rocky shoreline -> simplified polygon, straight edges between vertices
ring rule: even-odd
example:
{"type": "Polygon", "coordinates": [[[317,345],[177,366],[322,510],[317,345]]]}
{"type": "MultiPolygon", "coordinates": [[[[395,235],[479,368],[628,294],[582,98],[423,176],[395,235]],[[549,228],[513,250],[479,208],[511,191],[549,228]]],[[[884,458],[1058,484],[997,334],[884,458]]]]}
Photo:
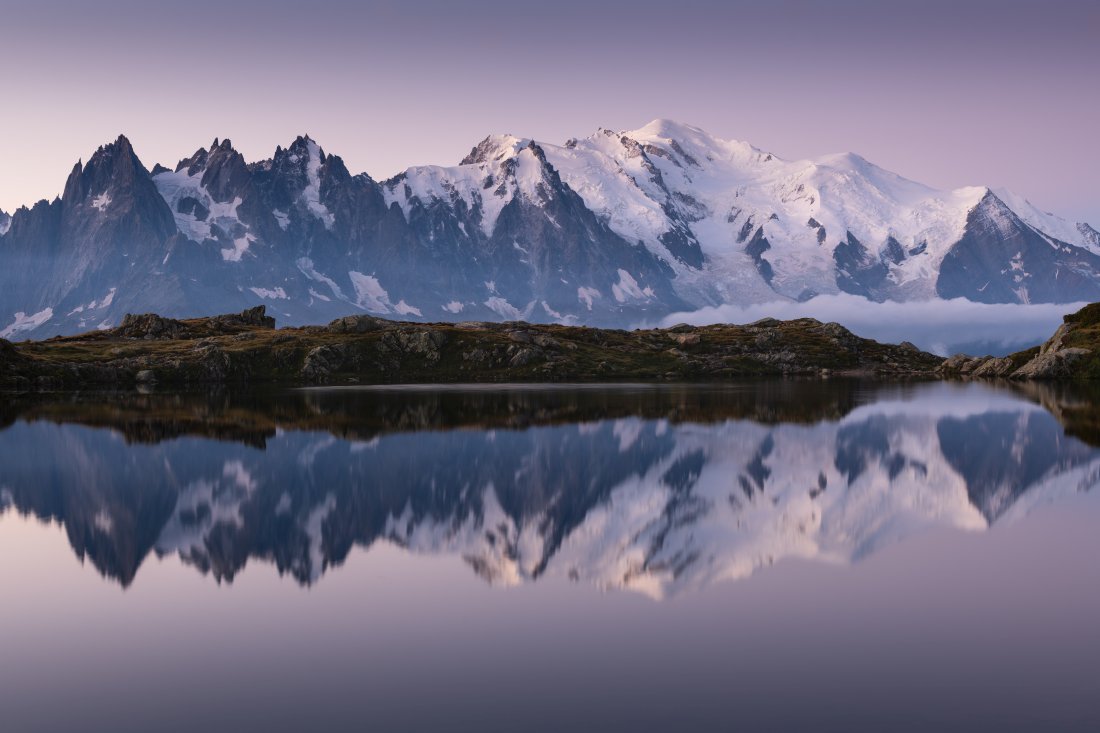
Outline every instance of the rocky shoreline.
{"type": "Polygon", "coordinates": [[[1094,303],[1073,314],[1065,316],[1063,323],[1049,340],[1039,346],[1003,357],[976,357],[960,354],[945,360],[939,371],[947,376],[978,378],[1003,378],[1026,380],[1100,379],[1100,303],[1094,303]]]}
{"type": "Polygon", "coordinates": [[[0,340],[0,388],[11,390],[51,390],[140,385],[277,384],[288,385],[491,382],[702,381],[771,376],[857,376],[902,379],[1005,377],[1015,379],[1068,379],[1090,376],[1097,368],[1093,342],[1100,339],[1100,303],[1070,316],[1050,341],[1039,347],[1003,358],[955,356],[945,360],[907,343],[892,345],[858,337],[838,324],[806,319],[783,321],[768,318],[748,325],[678,326],[633,331],[513,322],[414,323],[389,321],[365,315],[347,316],[324,326],[277,329],[262,305],[238,314],[181,320],[151,314],[126,316],[119,328],[18,344],[0,340]]]}

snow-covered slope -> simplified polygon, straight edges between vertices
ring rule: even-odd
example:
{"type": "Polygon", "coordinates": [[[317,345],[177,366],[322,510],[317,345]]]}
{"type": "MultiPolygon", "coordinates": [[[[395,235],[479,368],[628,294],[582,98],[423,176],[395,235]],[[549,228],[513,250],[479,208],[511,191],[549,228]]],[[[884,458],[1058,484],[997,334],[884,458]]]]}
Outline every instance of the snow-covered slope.
{"type": "Polygon", "coordinates": [[[348,172],[342,161],[305,136],[263,161],[248,164],[227,139],[200,149],[173,168],[144,169],[124,138],[95,152],[86,169],[78,165],[62,197],[0,218],[0,328],[28,335],[70,331],[116,322],[129,310],[151,310],[179,316],[231,311],[265,301],[283,323],[314,322],[355,311],[422,319],[517,319],[624,326],[695,308],[799,300],[843,292],[882,302],[961,297],[988,303],[1078,302],[1100,299],[1100,234],[1087,224],[1064,221],[1011,192],[978,187],[943,192],[903,178],[850,153],[791,162],[744,142],[718,139],[695,127],[662,119],[631,131],[600,130],[586,138],[551,144],[508,135],[487,136],[458,166],[417,166],[383,183],[348,172]],[[76,311],[114,288],[118,296],[101,314],[76,311]]]}
{"type": "MultiPolygon", "coordinates": [[[[546,147],[548,157],[592,209],[608,217],[617,233],[640,240],[661,254],[660,241],[681,226],[688,230],[701,247],[706,259],[700,274],[683,265],[678,270],[677,288],[689,301],[708,297],[739,305],[776,295],[761,289],[762,282],[783,297],[802,298],[845,290],[882,299],[925,299],[935,297],[938,268],[949,249],[963,238],[969,214],[990,191],[982,186],[942,192],[885,171],[855,154],[829,155],[814,160],[786,161],[743,142],[718,140],[700,129],[659,119],[638,130],[616,133],[605,130],[560,148],[546,147]],[[873,286],[842,277],[852,255],[852,236],[866,250],[878,280],[873,286]]],[[[1083,230],[1052,215],[1041,213],[1021,198],[1006,192],[1003,197],[1027,225],[1071,245],[1087,247],[1083,230]]]]}

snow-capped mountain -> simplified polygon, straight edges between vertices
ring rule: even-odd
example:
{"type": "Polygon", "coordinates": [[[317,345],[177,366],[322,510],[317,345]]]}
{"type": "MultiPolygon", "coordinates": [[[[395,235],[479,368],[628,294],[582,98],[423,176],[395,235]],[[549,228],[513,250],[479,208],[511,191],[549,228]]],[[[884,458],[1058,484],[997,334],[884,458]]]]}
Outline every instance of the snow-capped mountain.
{"type": "MultiPolygon", "coordinates": [[[[519,428],[375,432],[372,438],[353,437],[365,411],[333,416],[336,433],[271,429],[263,450],[218,440],[187,438],[148,443],[158,432],[141,427],[138,441],[127,445],[116,431],[52,423],[19,421],[0,433],[0,447],[8,458],[0,467],[0,512],[7,506],[62,523],[74,549],[108,576],[130,584],[148,554],[175,556],[218,579],[232,580],[250,560],[267,560],[305,585],[344,561],[352,548],[390,542],[410,552],[462,557],[476,575],[493,584],[509,585],[556,577],[663,597],[750,575],[787,557],[849,564],[930,527],[980,530],[1019,518],[1036,506],[1100,487],[1100,451],[1068,436],[1052,414],[1032,403],[974,385],[935,385],[884,398],[835,417],[775,423],[744,419],[673,421],[636,416],[519,428]]],[[[506,414],[537,414],[523,395],[517,395],[506,414]]],[[[403,427],[411,415],[398,411],[390,418],[403,427]]],[[[431,412],[427,401],[413,412],[423,418],[431,412]]]]}
{"type": "Polygon", "coordinates": [[[303,136],[265,161],[248,164],[227,139],[198,150],[172,168],[146,169],[125,137],[98,149],[86,165],[76,164],[61,197],[0,218],[0,337],[36,336],[116,325],[124,313],[154,311],[173,316],[208,315],[265,303],[284,324],[319,322],[352,312],[422,320],[510,319],[623,326],[702,306],[796,300],[843,292],[878,300],[906,301],[961,297],[987,303],[1071,302],[1100,299],[1100,232],[1042,211],[1014,193],[977,187],[944,192],[901,178],[851,153],[791,162],[742,142],[721,140],[688,125],[658,119],[637,131],[598,133],[557,145],[504,135],[485,138],[457,166],[418,166],[382,183],[348,171],[341,159],[303,136]]]}

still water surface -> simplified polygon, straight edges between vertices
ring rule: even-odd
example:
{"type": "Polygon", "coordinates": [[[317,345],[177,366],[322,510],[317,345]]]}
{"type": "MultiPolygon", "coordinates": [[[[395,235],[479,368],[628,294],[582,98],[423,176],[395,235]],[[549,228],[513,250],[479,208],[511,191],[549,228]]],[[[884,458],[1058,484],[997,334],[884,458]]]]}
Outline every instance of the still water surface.
{"type": "Polygon", "coordinates": [[[1094,398],[1034,387],[1021,391],[975,385],[879,386],[845,382],[767,382],[716,387],[629,386],[364,389],[186,395],[90,395],[50,399],[4,396],[0,428],[0,726],[6,731],[546,730],[1089,731],[1100,729],[1100,435],[1094,398]]]}

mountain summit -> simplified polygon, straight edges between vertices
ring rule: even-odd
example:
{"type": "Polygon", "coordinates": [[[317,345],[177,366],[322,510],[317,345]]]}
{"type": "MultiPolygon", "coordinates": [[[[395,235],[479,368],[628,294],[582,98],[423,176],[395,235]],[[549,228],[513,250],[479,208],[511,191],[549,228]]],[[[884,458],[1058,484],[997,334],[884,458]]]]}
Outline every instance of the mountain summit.
{"type": "Polygon", "coordinates": [[[349,172],[341,159],[304,135],[263,161],[248,163],[226,138],[168,168],[146,169],[124,135],[74,167],[61,198],[0,216],[0,337],[40,336],[117,325],[124,313],[156,311],[170,316],[201,316],[264,304],[285,324],[319,322],[351,313],[429,320],[501,319],[622,326],[701,306],[809,299],[817,295],[845,292],[882,302],[961,297],[990,304],[1100,300],[1100,234],[1091,226],[1048,214],[1012,192],[976,187],[942,191],[902,178],[852,153],[796,161],[674,121],[656,120],[636,131],[605,131],[558,145],[507,135],[486,136],[457,166],[416,166],[384,182],[349,172]]]}

